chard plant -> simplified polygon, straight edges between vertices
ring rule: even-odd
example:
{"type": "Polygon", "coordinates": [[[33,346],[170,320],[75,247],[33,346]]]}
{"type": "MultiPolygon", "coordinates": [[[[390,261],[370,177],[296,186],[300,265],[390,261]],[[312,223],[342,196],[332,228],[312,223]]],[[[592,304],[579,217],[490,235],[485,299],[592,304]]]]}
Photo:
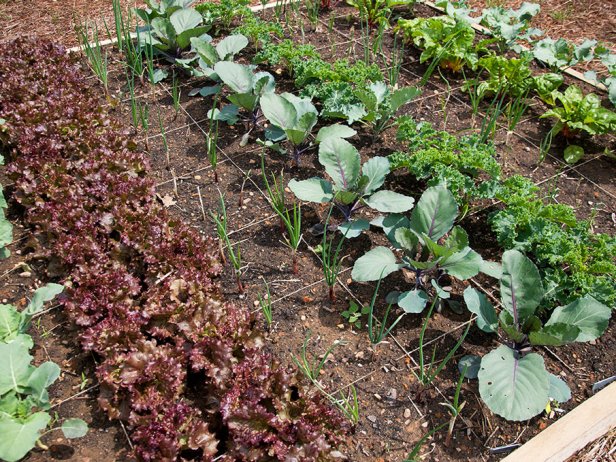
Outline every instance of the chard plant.
{"type": "MultiPolygon", "coordinates": [[[[0,459],[11,462],[20,460],[37,445],[45,448],[40,438],[54,429],[44,432],[52,420],[48,388],[56,381],[60,374],[60,367],[54,362],[46,362],[37,367],[32,364],[33,357],[29,354],[34,345],[32,338],[26,333],[34,316],[42,312],[44,304],[63,291],[63,285],[49,284],[36,290],[30,302],[24,310],[19,310],[13,305],[0,303],[0,435],[0,459]]],[[[87,433],[87,425],[82,419],[66,419],[60,428],[66,438],[75,438],[83,436],[87,433]]]]}
{"type": "Polygon", "coordinates": [[[420,62],[432,61],[438,63],[439,67],[455,72],[460,72],[465,66],[475,70],[478,63],[479,54],[486,51],[487,40],[481,41],[476,45],[474,44],[475,32],[468,22],[452,18],[448,16],[429,18],[399,19],[396,29],[404,35],[405,39],[411,42],[422,51],[420,58],[420,62]]]}
{"type": "Polygon", "coordinates": [[[266,129],[265,136],[267,140],[263,145],[282,153],[289,152],[282,146],[287,143],[293,159],[299,167],[301,155],[313,147],[315,143],[320,143],[329,138],[347,138],[355,135],[356,131],[346,126],[338,124],[322,128],[313,140],[312,131],[317,122],[318,112],[309,99],[298,97],[290,93],[284,93],[280,95],[273,93],[269,93],[262,96],[260,103],[262,113],[272,125],[266,129]]]}
{"type": "Polygon", "coordinates": [[[458,206],[452,193],[443,185],[427,188],[412,211],[410,219],[396,213],[373,221],[372,224],[382,227],[393,246],[403,252],[400,263],[393,251],[386,247],[380,246],[370,250],[355,262],[352,272],[352,278],[359,282],[374,281],[402,269],[412,270],[414,277],[414,287],[409,291],[389,294],[390,300],[394,301],[407,313],[422,313],[429,298],[429,287],[439,299],[449,298],[449,292],[442,286],[441,278],[446,275],[462,280],[470,278],[478,274],[484,263],[480,255],[469,247],[468,234],[459,226],[453,226],[458,214],[458,206]]]}
{"type": "Polygon", "coordinates": [[[390,91],[389,87],[383,81],[369,84],[365,90],[356,92],[356,96],[360,99],[365,108],[366,114],[362,117],[361,121],[372,129],[374,141],[384,131],[393,125],[392,120],[399,108],[408,103],[421,94],[421,90],[416,87],[404,87],[390,91]]]}
{"type": "Polygon", "coordinates": [[[416,0],[346,0],[346,3],[357,9],[362,20],[366,21],[370,31],[381,27],[385,28],[389,27],[389,20],[394,8],[400,6],[408,6],[409,8],[413,6],[416,0]]]}
{"type": "Polygon", "coordinates": [[[556,347],[574,342],[586,342],[598,339],[607,328],[611,314],[611,309],[590,296],[585,296],[551,311],[546,322],[543,321],[541,305],[546,293],[538,269],[530,259],[517,250],[508,250],[503,255],[500,279],[501,312],[497,312],[484,294],[472,288],[467,288],[463,294],[468,309],[477,316],[477,327],[486,333],[497,333],[501,342],[500,346],[481,358],[478,373],[480,396],[491,411],[509,420],[520,421],[527,420],[541,413],[552,400],[563,403],[570,398],[570,389],[561,379],[547,371],[542,356],[534,351],[534,347],[543,345],[556,347]]]}
{"type": "Polygon", "coordinates": [[[144,47],[148,46],[153,47],[156,51],[174,62],[176,58],[181,58],[183,53],[191,47],[191,38],[204,36],[210,30],[211,26],[204,23],[204,18],[194,9],[189,7],[194,1],[186,0],[163,0],[159,2],[152,0],[145,0],[148,7],[135,9],[135,14],[145,22],[146,26],[140,29],[140,46],[144,47]]]}
{"type": "MultiPolygon", "coordinates": [[[[551,94],[554,101],[554,107],[543,114],[540,118],[554,118],[556,122],[551,131],[552,136],[562,133],[566,138],[570,139],[580,134],[595,135],[616,132],[616,112],[602,107],[600,98],[593,93],[584,95],[579,87],[571,85],[562,93],[556,89],[551,94]]],[[[577,162],[584,156],[584,150],[580,146],[572,145],[575,149],[569,149],[565,156],[565,161],[571,165],[577,162]]]]}
{"type": "Polygon", "coordinates": [[[263,95],[274,92],[275,84],[273,76],[266,72],[254,72],[254,66],[238,64],[233,62],[222,61],[215,64],[214,71],[222,81],[233,93],[227,96],[231,104],[225,105],[222,109],[214,108],[208,112],[208,117],[233,125],[240,121],[246,126],[247,132],[242,136],[241,145],[245,147],[252,131],[260,125],[261,119],[260,100],[263,95]],[[242,108],[244,113],[239,112],[242,108]]]}
{"type": "Polygon", "coordinates": [[[353,214],[363,207],[369,207],[383,213],[402,213],[411,209],[414,203],[414,199],[393,191],[381,189],[390,170],[389,160],[383,157],[373,157],[361,166],[360,155],[356,148],[344,139],[332,136],[319,144],[319,161],[332,181],[316,177],[300,181],[293,179],[289,182],[289,187],[298,199],[311,202],[322,203],[331,203],[343,214],[344,222],[337,227],[348,238],[357,237],[371,225],[364,219],[353,219],[353,214]]]}

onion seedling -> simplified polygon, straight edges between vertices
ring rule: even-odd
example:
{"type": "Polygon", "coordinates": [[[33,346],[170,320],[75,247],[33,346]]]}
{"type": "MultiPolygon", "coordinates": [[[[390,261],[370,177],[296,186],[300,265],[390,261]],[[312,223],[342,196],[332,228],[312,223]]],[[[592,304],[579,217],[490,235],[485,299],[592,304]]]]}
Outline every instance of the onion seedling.
{"type": "Polygon", "coordinates": [[[468,366],[465,365],[456,387],[453,400],[453,403],[446,402],[440,403],[448,409],[451,415],[448,427],[448,431],[447,436],[445,442],[445,446],[449,446],[451,442],[452,435],[456,420],[465,406],[466,402],[459,403],[460,392],[462,384],[465,377],[468,366]]]}
{"type": "Polygon", "coordinates": [[[264,296],[259,293],[258,296],[259,306],[262,312],[266,322],[268,328],[270,328],[273,320],[271,296],[269,286],[264,279],[265,289],[266,292],[264,296]]]}
{"type": "Polygon", "coordinates": [[[430,385],[442,370],[443,370],[459,348],[466,337],[470,329],[471,323],[468,324],[464,332],[454,347],[450,350],[442,361],[437,366],[435,361],[436,351],[436,345],[434,345],[429,365],[426,368],[424,357],[424,345],[425,333],[432,313],[436,303],[440,299],[437,297],[434,298],[421,329],[419,339],[419,373],[418,378],[421,384],[425,386],[430,385]]]}
{"type": "Polygon", "coordinates": [[[264,182],[268,195],[271,208],[279,216],[279,224],[281,233],[284,232],[284,224],[283,215],[286,208],[284,189],[283,187],[284,181],[284,173],[282,170],[279,176],[279,181],[274,174],[271,175],[272,182],[269,181],[265,172],[264,159],[262,155],[261,162],[261,169],[264,182]]]}
{"type": "Polygon", "coordinates": [[[324,231],[321,246],[321,256],[324,279],[328,288],[328,295],[330,302],[334,302],[336,298],[335,295],[335,287],[342,260],[340,253],[344,242],[346,238],[346,233],[339,241],[334,251],[333,240],[335,239],[327,240],[327,230],[332,209],[334,208],[330,207],[330,211],[324,226],[324,231]]]}
{"type": "Polygon", "coordinates": [[[227,227],[228,221],[224,198],[221,193],[220,198],[220,205],[219,214],[210,213],[210,214],[216,225],[218,237],[221,244],[221,255],[224,255],[223,248],[226,247],[228,252],[229,258],[234,269],[238,291],[241,294],[245,293],[241,279],[241,269],[242,267],[241,252],[239,245],[233,246],[229,238],[228,229],[227,227]]]}

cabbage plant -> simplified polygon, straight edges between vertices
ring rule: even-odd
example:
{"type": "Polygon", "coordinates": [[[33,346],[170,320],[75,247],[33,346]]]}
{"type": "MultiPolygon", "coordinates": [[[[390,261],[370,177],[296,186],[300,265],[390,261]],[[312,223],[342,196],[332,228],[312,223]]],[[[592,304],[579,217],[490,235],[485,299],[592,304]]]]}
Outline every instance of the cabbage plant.
{"type": "Polygon", "coordinates": [[[400,261],[392,250],[383,246],[375,247],[356,260],[352,272],[352,278],[357,281],[376,281],[404,268],[411,270],[415,274],[414,287],[408,291],[390,294],[390,301],[395,302],[408,313],[419,313],[423,311],[429,298],[430,285],[439,298],[449,298],[449,292],[440,287],[440,279],[443,273],[462,280],[476,276],[484,266],[483,258],[469,247],[468,234],[459,226],[453,226],[458,214],[458,206],[452,193],[443,184],[426,189],[408,218],[402,215],[393,215],[375,220],[371,223],[382,227],[387,237],[395,248],[402,250],[403,254],[400,261]]]}
{"type": "Polygon", "coordinates": [[[299,181],[292,179],[289,183],[289,187],[298,199],[311,202],[322,203],[331,203],[344,215],[344,222],[337,228],[349,238],[356,237],[364,230],[368,229],[370,225],[366,219],[352,219],[354,213],[366,206],[384,213],[401,213],[409,210],[413,207],[414,199],[393,191],[381,189],[390,170],[390,165],[388,159],[383,157],[373,157],[362,165],[360,159],[360,155],[356,148],[347,141],[339,137],[334,136],[323,140],[319,146],[319,161],[332,181],[317,177],[299,181]]]}
{"type": "MultiPolygon", "coordinates": [[[[212,39],[209,35],[205,35],[191,38],[191,51],[196,54],[190,58],[176,60],[176,63],[195,77],[206,77],[220,83],[220,79],[214,70],[216,63],[223,61],[233,61],[236,55],[248,45],[248,40],[244,35],[238,34],[230,35],[219,41],[215,46],[211,44],[212,39]]],[[[219,85],[214,87],[206,87],[200,91],[202,96],[217,93],[220,89],[219,85]]]]}
{"type": "MultiPolygon", "coordinates": [[[[22,312],[12,305],[0,303],[0,459],[10,462],[22,459],[37,443],[52,419],[49,411],[51,406],[47,388],[52,385],[59,376],[61,371],[58,365],[50,361],[44,363],[37,367],[33,366],[30,351],[34,346],[32,338],[26,333],[33,316],[42,311],[44,303],[51,300],[63,290],[63,285],[50,284],[36,290],[30,302],[22,312]]],[[[87,431],[87,425],[82,419],[66,419],[61,427],[66,438],[74,438],[84,436],[87,431]]]]}
{"type": "Polygon", "coordinates": [[[204,23],[203,18],[195,9],[188,7],[194,2],[185,0],[162,0],[158,2],[151,0],[145,0],[149,8],[143,9],[135,9],[136,14],[146,22],[146,26],[139,30],[140,46],[150,46],[162,54],[174,60],[182,55],[182,53],[190,48],[192,38],[205,36],[212,26],[204,23]]]}
{"type": "Polygon", "coordinates": [[[480,396],[493,412],[509,420],[521,421],[529,419],[541,413],[546,407],[551,399],[560,402],[566,402],[570,397],[569,387],[562,380],[547,371],[542,356],[532,350],[534,346],[559,346],[574,342],[585,342],[597,339],[607,328],[612,310],[590,296],[582,297],[565,306],[555,308],[545,323],[541,320],[539,308],[546,294],[538,269],[532,261],[517,250],[509,250],[503,254],[500,280],[501,310],[499,314],[484,294],[470,287],[465,290],[464,297],[468,309],[477,316],[476,321],[478,328],[487,333],[498,333],[502,345],[481,358],[478,374],[480,396]]]}
{"type": "Polygon", "coordinates": [[[269,72],[254,72],[255,66],[225,61],[220,61],[214,65],[214,71],[220,79],[232,92],[227,97],[231,104],[225,105],[222,109],[214,108],[208,112],[208,117],[212,119],[227,122],[230,126],[242,121],[247,127],[247,131],[242,138],[241,145],[246,145],[250,134],[260,124],[261,114],[259,103],[261,97],[266,94],[274,92],[275,86],[275,80],[269,72]]]}
{"type": "Polygon", "coordinates": [[[260,104],[262,113],[272,125],[266,129],[266,136],[267,140],[264,144],[269,147],[280,152],[287,151],[281,144],[289,144],[291,154],[297,165],[299,165],[300,156],[314,145],[333,137],[346,138],[356,135],[356,131],[346,126],[337,124],[322,128],[313,141],[311,133],[318,120],[318,111],[309,99],[298,97],[290,93],[284,93],[280,95],[273,93],[267,93],[261,99],[260,104]]]}

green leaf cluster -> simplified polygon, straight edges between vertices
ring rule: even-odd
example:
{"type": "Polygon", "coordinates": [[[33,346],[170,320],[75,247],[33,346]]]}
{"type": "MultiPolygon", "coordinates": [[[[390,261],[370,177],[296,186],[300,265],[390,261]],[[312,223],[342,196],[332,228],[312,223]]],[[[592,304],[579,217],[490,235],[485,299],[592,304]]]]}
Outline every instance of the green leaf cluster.
{"type": "Polygon", "coordinates": [[[358,10],[361,19],[367,22],[370,29],[378,27],[387,28],[389,27],[389,20],[394,8],[400,6],[405,6],[411,8],[414,4],[416,0],[346,0],[346,3],[358,10]]]}
{"type": "Polygon", "coordinates": [[[282,38],[284,34],[282,27],[278,22],[274,22],[266,21],[252,14],[244,18],[242,24],[233,30],[233,34],[241,34],[247,37],[256,49],[260,49],[271,42],[273,37],[282,38]]]}
{"type": "Polygon", "coordinates": [[[423,311],[429,298],[427,291],[428,280],[437,297],[448,298],[450,293],[438,285],[439,274],[444,273],[461,280],[471,278],[479,273],[483,264],[483,258],[470,248],[467,233],[459,226],[453,226],[458,215],[458,206],[451,192],[443,185],[429,187],[422,195],[409,218],[398,214],[394,214],[374,220],[372,224],[381,227],[394,247],[402,250],[403,254],[400,264],[393,251],[383,246],[375,247],[356,260],[352,272],[352,278],[357,281],[376,281],[403,268],[412,269],[416,275],[415,286],[412,290],[395,295],[395,302],[408,313],[419,313],[423,311]]]}
{"type": "Polygon", "coordinates": [[[219,41],[216,45],[212,45],[212,38],[207,35],[191,38],[191,52],[194,56],[184,59],[176,59],[176,63],[195,77],[207,77],[219,83],[220,79],[213,69],[216,63],[223,61],[232,61],[238,53],[244,49],[248,44],[248,39],[244,36],[240,34],[230,35],[219,41]]]}
{"type": "Polygon", "coordinates": [[[231,104],[225,106],[221,109],[214,108],[207,113],[211,119],[227,122],[231,126],[241,119],[240,109],[244,110],[249,114],[243,117],[251,126],[250,131],[255,126],[257,121],[256,114],[261,96],[274,91],[275,87],[275,81],[272,75],[266,72],[254,72],[254,66],[225,61],[219,61],[214,66],[214,71],[218,77],[231,92],[227,97],[231,104]]]}
{"type": "MultiPolygon", "coordinates": [[[[48,387],[53,384],[60,374],[60,368],[54,362],[46,362],[37,367],[31,364],[33,358],[28,351],[34,347],[32,339],[26,332],[34,315],[42,311],[44,303],[51,300],[63,290],[63,285],[49,284],[36,290],[29,305],[20,312],[14,305],[0,304],[0,459],[10,462],[20,460],[32,449],[51,420],[48,387]]],[[[79,419],[71,419],[65,433],[66,438],[83,436],[87,430],[87,425],[79,419]]]]}
{"type": "Polygon", "coordinates": [[[293,179],[289,182],[289,187],[298,199],[311,202],[324,203],[332,203],[344,214],[345,222],[337,228],[348,238],[356,237],[364,230],[369,228],[369,222],[363,219],[351,220],[353,213],[360,208],[366,206],[384,213],[401,213],[411,209],[414,203],[413,198],[391,191],[381,189],[390,170],[389,161],[383,157],[374,157],[361,165],[360,155],[357,149],[347,141],[337,136],[330,136],[319,144],[319,161],[332,181],[316,177],[300,181],[293,179]]]}
{"type": "Polygon", "coordinates": [[[546,307],[570,303],[577,298],[589,295],[610,307],[616,304],[616,237],[593,232],[591,222],[577,219],[573,209],[568,205],[549,202],[538,196],[538,188],[528,179],[518,176],[514,176],[504,181],[503,186],[497,197],[505,203],[506,207],[492,214],[489,221],[500,245],[508,249],[515,249],[530,254],[538,264],[548,290],[544,300],[546,307]]]}
{"type": "Polygon", "coordinates": [[[215,2],[202,2],[194,8],[203,16],[205,22],[216,25],[219,32],[228,30],[234,20],[241,22],[249,20],[256,15],[249,8],[250,0],[222,0],[215,2]]]}
{"type": "Polygon", "coordinates": [[[571,85],[563,92],[555,90],[550,93],[551,98],[545,102],[554,106],[543,114],[540,118],[551,118],[556,119],[556,123],[552,130],[553,135],[564,130],[566,136],[571,136],[581,132],[592,135],[616,132],[616,112],[602,107],[600,98],[594,92],[584,95],[579,87],[571,85]]]}
{"type": "Polygon", "coordinates": [[[416,178],[427,181],[429,187],[445,183],[465,212],[474,200],[494,198],[500,185],[501,168],[497,161],[494,146],[490,143],[479,143],[475,136],[457,138],[446,131],[435,130],[430,123],[417,122],[410,117],[404,116],[397,120],[398,129],[397,140],[407,144],[407,150],[395,152],[389,156],[392,169],[404,168],[411,172],[416,178]]]}
{"type": "Polygon", "coordinates": [[[150,46],[164,55],[174,58],[180,57],[182,53],[191,47],[191,38],[204,36],[210,30],[211,25],[205,24],[202,15],[193,8],[187,7],[193,2],[185,0],[165,0],[158,2],[151,0],[146,0],[148,8],[136,8],[135,12],[147,25],[139,31],[139,38],[141,47],[150,46]]]}
{"type": "Polygon", "coordinates": [[[519,58],[508,58],[502,55],[490,54],[479,59],[478,68],[487,74],[487,78],[479,83],[476,90],[479,97],[483,98],[487,96],[504,94],[514,98],[526,96],[535,84],[529,64],[532,58],[526,53],[519,58]]]}
{"type": "MultiPolygon", "coordinates": [[[[318,121],[318,111],[309,99],[299,97],[287,92],[280,94],[272,93],[263,94],[260,103],[262,112],[271,124],[265,131],[267,141],[263,144],[279,152],[284,152],[285,150],[280,143],[285,141],[291,145],[293,157],[298,165],[300,155],[307,150],[312,147],[312,131],[318,121]]],[[[330,126],[322,127],[314,139],[314,143],[320,143],[330,138],[348,138],[356,134],[356,131],[346,126],[335,124],[330,126]]]]}
{"type": "Polygon", "coordinates": [[[503,345],[483,357],[478,375],[480,395],[491,410],[506,419],[519,421],[531,418],[543,411],[551,398],[569,399],[570,393],[566,384],[547,372],[543,359],[539,354],[531,352],[531,347],[540,345],[559,346],[574,342],[587,342],[600,337],[607,327],[611,316],[611,309],[589,296],[576,299],[567,305],[556,308],[545,322],[540,316],[538,309],[546,293],[539,270],[529,258],[517,250],[508,250],[503,254],[500,278],[500,289],[502,310],[499,314],[484,294],[470,287],[465,290],[464,298],[469,310],[477,316],[477,326],[485,332],[496,333],[499,329],[513,342],[509,345],[503,345]],[[551,386],[557,386],[561,393],[555,393],[551,386]]]}
{"type": "Polygon", "coordinates": [[[420,58],[421,63],[436,60],[441,68],[450,70],[454,72],[459,72],[465,67],[476,69],[479,58],[479,53],[485,52],[485,42],[480,42],[476,45],[474,44],[475,32],[467,21],[446,16],[439,17],[407,19],[399,19],[396,30],[403,34],[406,40],[412,43],[422,51],[420,58]]]}
{"type": "MultiPolygon", "coordinates": [[[[0,183],[0,259],[8,258],[10,255],[10,251],[7,247],[13,240],[13,228],[11,223],[6,216],[6,210],[8,206],[4,193],[2,185],[0,183]]],[[[1,132],[5,121],[0,118],[0,130],[1,132]]],[[[3,157],[0,154],[0,165],[3,165],[4,161],[3,157]]]]}
{"type": "Polygon", "coordinates": [[[533,36],[541,35],[543,32],[537,29],[530,28],[530,22],[534,16],[538,14],[540,10],[539,4],[524,2],[519,9],[506,9],[500,6],[484,9],[481,16],[480,23],[490,29],[494,36],[498,38],[503,50],[513,46],[514,51],[518,51],[515,44],[518,39],[524,39],[528,40],[533,36]]]}

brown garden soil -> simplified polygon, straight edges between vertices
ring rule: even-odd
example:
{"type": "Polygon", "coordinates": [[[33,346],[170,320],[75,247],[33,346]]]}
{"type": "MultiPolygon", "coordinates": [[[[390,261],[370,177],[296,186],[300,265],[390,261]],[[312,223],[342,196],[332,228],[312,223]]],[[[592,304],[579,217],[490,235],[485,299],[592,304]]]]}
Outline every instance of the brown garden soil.
{"type": "MultiPolygon", "coordinates": [[[[544,35],[556,39],[560,37],[579,44],[586,38],[595,39],[608,45],[613,48],[616,44],[616,1],[612,0],[538,0],[534,2],[540,5],[540,12],[532,19],[532,26],[544,30],[544,35]]],[[[501,6],[505,8],[519,8],[523,2],[522,0],[469,0],[468,5],[479,10],[489,7],[501,6]]]]}
{"type": "MultiPolygon", "coordinates": [[[[221,127],[217,184],[205,152],[206,114],[213,101],[188,95],[190,90],[208,84],[186,78],[182,80],[181,110],[175,113],[167,82],[155,87],[146,84],[138,88],[139,98],[149,106],[151,132],[136,135],[150,156],[158,197],[169,209],[206,235],[215,235],[215,228],[209,214],[216,211],[221,193],[227,205],[232,241],[242,249],[244,294],[239,293],[229,264],[220,282],[228,298],[251,309],[259,318],[258,294],[264,292],[264,280],[270,285],[274,322],[267,331],[268,347],[283,364],[292,365],[308,336],[307,351],[318,358],[336,341],[342,342],[329,357],[321,375],[321,383],[331,394],[348,393],[351,383],[356,387],[360,406],[360,422],[342,450],[350,461],[402,461],[425,433],[448,420],[447,409],[439,403],[451,400],[459,374],[455,362],[464,354],[485,354],[498,344],[473,326],[455,358],[438,376],[432,386],[424,387],[417,382],[418,339],[423,317],[408,315],[397,325],[392,336],[377,346],[371,345],[365,329],[352,328],[339,314],[354,300],[367,304],[375,286],[351,281],[349,272],[354,260],[385,238],[373,229],[345,245],[343,269],[334,302],[329,302],[318,257],[311,251],[321,240],[310,233],[312,226],[324,221],[328,209],[310,203],[302,206],[303,243],[299,252],[299,272],[294,275],[290,251],[283,244],[279,225],[265,197],[261,168],[262,149],[253,138],[246,148],[240,146],[243,127],[221,127]],[[167,149],[158,128],[158,116],[165,128],[167,149]]],[[[600,137],[595,144],[586,143],[587,158],[573,168],[563,163],[561,153],[564,146],[556,142],[544,163],[538,163],[538,146],[550,125],[536,118],[541,112],[538,101],[511,135],[501,128],[496,135],[497,154],[505,175],[519,173],[531,178],[547,192],[558,191],[557,201],[574,206],[580,219],[595,215],[595,231],[613,234],[616,227],[616,186],[614,161],[599,155],[605,148],[616,149],[614,136],[600,137]]],[[[26,460],[50,460],[97,461],[126,460],[130,443],[119,424],[108,423],[96,404],[96,389],[92,379],[96,359],[81,353],[73,330],[59,309],[43,317],[33,326],[37,361],[50,357],[63,366],[62,380],[51,389],[61,417],[83,417],[93,428],[85,439],[66,442],[60,434],[44,437],[50,452],[36,451],[26,460]],[[82,385],[82,371],[88,382],[82,385]]],[[[522,423],[508,422],[492,413],[480,402],[476,380],[462,385],[462,399],[467,403],[447,447],[443,431],[428,440],[422,451],[425,461],[499,460],[502,456],[490,454],[489,448],[525,442],[562,415],[541,416],[522,423]]],[[[598,341],[542,351],[548,370],[568,381],[574,398],[561,407],[567,412],[590,396],[593,382],[616,374],[614,322],[598,341]]],[[[447,76],[451,90],[434,76],[417,99],[401,111],[454,133],[468,133],[481,124],[481,116],[474,121],[459,77],[447,76]]],[[[356,24],[350,10],[336,9],[336,33],[326,34],[326,25],[305,26],[306,41],[315,44],[324,57],[363,57],[356,24]]],[[[437,359],[443,358],[461,336],[470,318],[444,307],[432,316],[426,334],[428,360],[434,345],[437,359]]],[[[472,247],[488,259],[499,259],[502,252],[486,224],[487,215],[498,204],[481,204],[460,223],[468,231],[472,247]]],[[[265,153],[266,174],[285,172],[285,180],[323,175],[314,150],[302,157],[300,168],[281,155],[265,153]]],[[[23,261],[32,267],[33,276],[46,274],[45,261],[38,258],[26,231],[18,228],[12,259],[1,263],[1,275],[23,261]]],[[[111,55],[112,76],[107,101],[113,114],[128,127],[130,116],[124,78],[117,57],[111,55]]],[[[5,275],[1,298],[20,301],[39,283],[20,267],[5,275]]],[[[360,150],[363,161],[374,155],[386,155],[398,148],[392,129],[375,144],[367,131],[361,129],[353,142],[360,150]]],[[[425,186],[399,171],[389,179],[388,187],[418,198],[425,186]]],[[[416,84],[426,68],[418,64],[418,52],[410,50],[405,60],[401,84],[416,84]]],[[[401,273],[384,280],[380,294],[403,288],[408,283],[401,273]]],[[[470,282],[494,297],[495,281],[483,275],[470,282]]],[[[291,91],[292,83],[280,69],[268,69],[277,76],[277,89],[291,91]]],[[[464,285],[454,286],[454,300],[460,300],[464,285]]],[[[367,218],[374,217],[367,211],[361,213],[367,218]]],[[[101,87],[93,77],[91,85],[101,87]]]]}

